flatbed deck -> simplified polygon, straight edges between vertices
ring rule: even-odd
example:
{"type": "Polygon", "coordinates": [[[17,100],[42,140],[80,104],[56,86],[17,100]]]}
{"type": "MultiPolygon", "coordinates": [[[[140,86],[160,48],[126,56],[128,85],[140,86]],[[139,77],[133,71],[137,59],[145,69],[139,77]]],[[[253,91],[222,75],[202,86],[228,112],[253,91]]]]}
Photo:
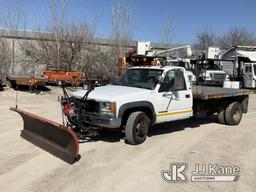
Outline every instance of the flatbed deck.
{"type": "Polygon", "coordinates": [[[242,89],[235,89],[218,87],[206,86],[192,86],[192,88],[193,98],[196,99],[206,100],[211,99],[216,99],[228,97],[242,96],[245,95],[256,94],[256,90],[242,89]]]}

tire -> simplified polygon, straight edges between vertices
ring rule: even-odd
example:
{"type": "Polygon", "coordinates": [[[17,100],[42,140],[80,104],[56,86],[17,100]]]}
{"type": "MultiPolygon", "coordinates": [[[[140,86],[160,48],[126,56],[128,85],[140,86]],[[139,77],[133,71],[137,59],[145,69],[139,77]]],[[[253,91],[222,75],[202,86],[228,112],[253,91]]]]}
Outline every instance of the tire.
{"type": "Polygon", "coordinates": [[[133,145],[137,145],[143,143],[146,139],[149,127],[150,121],[148,117],[144,112],[138,111],[139,112],[135,112],[131,113],[127,121],[125,130],[126,142],[129,144],[133,145]]]}
{"type": "Polygon", "coordinates": [[[225,108],[220,108],[217,115],[218,118],[218,122],[221,124],[228,124],[226,123],[225,114],[225,110],[226,112],[225,108]]]}
{"type": "Polygon", "coordinates": [[[226,109],[225,114],[225,118],[228,125],[238,125],[240,122],[242,118],[243,113],[242,112],[242,108],[240,104],[241,103],[235,102],[233,103],[231,103],[226,109]]]}

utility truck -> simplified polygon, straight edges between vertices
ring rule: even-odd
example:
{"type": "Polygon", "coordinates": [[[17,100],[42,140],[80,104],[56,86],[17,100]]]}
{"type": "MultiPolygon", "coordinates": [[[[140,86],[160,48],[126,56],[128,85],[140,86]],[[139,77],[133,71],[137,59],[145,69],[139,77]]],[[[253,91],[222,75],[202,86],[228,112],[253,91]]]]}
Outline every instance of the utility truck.
{"type": "Polygon", "coordinates": [[[197,79],[197,84],[202,85],[223,85],[224,81],[229,80],[229,76],[228,75],[225,71],[221,69],[221,50],[217,47],[208,47],[208,49],[203,53],[196,55],[198,58],[191,60],[192,67],[197,79]]]}
{"type": "Polygon", "coordinates": [[[135,66],[127,69],[115,83],[108,85],[94,88],[92,80],[88,86],[88,90],[82,90],[70,93],[63,87],[64,95],[61,100],[63,113],[67,120],[63,125],[48,120],[17,108],[11,108],[11,110],[18,112],[22,117],[24,121],[24,128],[21,133],[22,137],[27,140],[51,153],[65,161],[72,164],[80,158],[79,151],[79,140],[84,140],[92,137],[97,134],[99,130],[106,129],[119,130],[124,132],[126,142],[133,145],[137,145],[142,143],[146,140],[149,128],[161,123],[180,120],[194,117],[209,115],[216,113],[220,123],[227,125],[234,126],[239,124],[242,118],[243,114],[247,112],[249,96],[253,92],[249,90],[231,89],[218,87],[198,86],[191,86],[184,68],[175,66],[135,66]]]}
{"type": "Polygon", "coordinates": [[[222,69],[228,73],[232,81],[239,81],[240,83],[240,87],[242,88],[246,88],[255,89],[256,87],[256,46],[241,46],[237,45],[239,46],[235,46],[223,53],[222,57],[225,61],[222,62],[222,69]]]}
{"type": "Polygon", "coordinates": [[[189,59],[192,55],[192,49],[190,45],[185,45],[171,48],[164,50],[155,50],[150,47],[150,42],[146,42],[138,41],[136,49],[130,50],[126,55],[126,56],[121,57],[119,61],[119,75],[121,75],[123,71],[124,72],[126,68],[134,66],[151,65],[151,66],[158,65],[167,65],[184,67],[186,71],[186,74],[191,84],[195,84],[196,82],[196,77],[193,73],[192,67],[190,63],[190,59],[189,59]]]}

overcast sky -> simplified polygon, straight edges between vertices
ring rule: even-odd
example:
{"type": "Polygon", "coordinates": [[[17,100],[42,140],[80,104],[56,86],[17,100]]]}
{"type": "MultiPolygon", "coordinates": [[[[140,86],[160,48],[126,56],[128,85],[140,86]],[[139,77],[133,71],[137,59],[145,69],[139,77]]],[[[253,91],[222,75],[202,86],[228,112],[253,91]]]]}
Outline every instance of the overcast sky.
{"type": "MultiPolygon", "coordinates": [[[[243,27],[253,32],[256,32],[256,0],[128,0],[132,11],[133,25],[133,39],[138,40],[160,41],[160,32],[162,29],[168,15],[173,15],[175,26],[173,41],[177,43],[192,43],[196,41],[196,33],[206,27],[210,29],[217,34],[221,34],[233,27],[243,27]]],[[[97,17],[97,35],[101,37],[111,37],[111,11],[114,0],[68,0],[68,8],[65,20],[73,20],[80,21],[85,19],[89,22],[93,22],[97,17]]],[[[28,15],[28,28],[32,28],[32,25],[37,25],[44,29],[49,18],[49,0],[18,0],[22,10],[28,15]]],[[[5,13],[9,6],[8,0],[0,0],[0,12],[5,13]]],[[[59,4],[61,0],[56,0],[59,4]]]]}

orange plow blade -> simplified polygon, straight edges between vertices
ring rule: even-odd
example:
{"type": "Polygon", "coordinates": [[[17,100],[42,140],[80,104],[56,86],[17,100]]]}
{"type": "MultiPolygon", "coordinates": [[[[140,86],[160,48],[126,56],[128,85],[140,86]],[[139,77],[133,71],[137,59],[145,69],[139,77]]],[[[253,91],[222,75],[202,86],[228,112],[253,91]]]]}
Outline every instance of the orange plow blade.
{"type": "Polygon", "coordinates": [[[79,150],[79,143],[77,138],[75,134],[71,129],[67,128],[62,125],[49,120],[38,116],[28,112],[15,108],[10,108],[10,110],[14,111],[20,114],[23,119],[24,124],[24,128],[21,132],[21,137],[42,149],[70,164],[74,163],[80,159],[79,150]]]}

